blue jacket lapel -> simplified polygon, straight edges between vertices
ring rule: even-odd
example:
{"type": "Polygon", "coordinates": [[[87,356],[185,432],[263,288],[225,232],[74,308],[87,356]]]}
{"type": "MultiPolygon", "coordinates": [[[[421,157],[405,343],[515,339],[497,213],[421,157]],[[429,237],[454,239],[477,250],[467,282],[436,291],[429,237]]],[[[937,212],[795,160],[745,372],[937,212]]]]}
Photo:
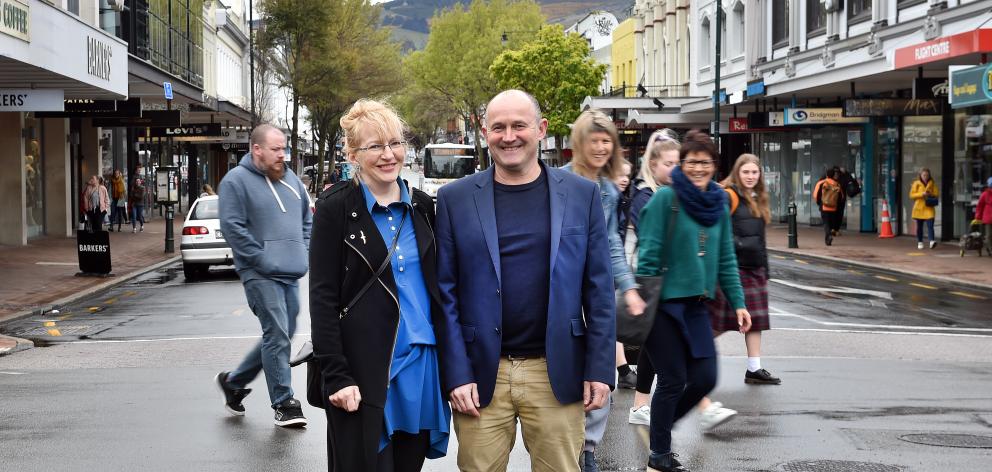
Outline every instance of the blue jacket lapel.
{"type": "Polygon", "coordinates": [[[566,205],[567,191],[566,187],[562,184],[563,178],[559,173],[560,171],[546,166],[542,163],[548,176],[551,227],[550,266],[550,273],[553,277],[561,236],[566,205]]]}
{"type": "Polygon", "coordinates": [[[495,211],[493,177],[493,167],[491,167],[483,172],[484,176],[476,181],[478,187],[474,194],[475,201],[482,229],[490,257],[494,267],[499,286],[501,287],[501,272],[498,237],[498,232],[495,211]]]}

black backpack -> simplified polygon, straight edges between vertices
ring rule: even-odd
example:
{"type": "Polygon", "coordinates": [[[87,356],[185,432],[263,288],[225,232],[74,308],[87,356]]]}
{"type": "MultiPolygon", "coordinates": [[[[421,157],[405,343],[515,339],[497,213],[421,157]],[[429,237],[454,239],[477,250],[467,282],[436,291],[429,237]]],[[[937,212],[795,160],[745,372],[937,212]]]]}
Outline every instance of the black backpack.
{"type": "Polygon", "coordinates": [[[848,197],[854,197],[861,193],[862,189],[861,185],[855,177],[851,176],[848,181],[846,185],[845,192],[848,197]]]}

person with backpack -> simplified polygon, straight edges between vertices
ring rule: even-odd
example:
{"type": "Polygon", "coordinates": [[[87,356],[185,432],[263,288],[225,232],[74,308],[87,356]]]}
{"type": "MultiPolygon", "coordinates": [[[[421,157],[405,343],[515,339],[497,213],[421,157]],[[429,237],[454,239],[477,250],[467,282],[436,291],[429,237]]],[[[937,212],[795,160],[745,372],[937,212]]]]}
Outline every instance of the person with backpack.
{"type": "Polygon", "coordinates": [[[839,209],[842,204],[842,197],[843,191],[840,184],[837,180],[838,168],[832,168],[827,170],[825,177],[817,182],[813,191],[813,197],[820,209],[822,219],[824,228],[825,242],[826,246],[831,246],[833,239],[833,231],[838,225],[837,220],[839,216],[839,209]]]}
{"type": "Polygon", "coordinates": [[[913,181],[910,191],[909,196],[914,202],[912,213],[912,218],[916,221],[917,249],[924,250],[923,235],[923,227],[927,225],[929,241],[929,248],[933,249],[937,244],[934,233],[934,224],[936,213],[935,208],[939,203],[939,192],[928,168],[921,168],[917,180],[913,181]]]}

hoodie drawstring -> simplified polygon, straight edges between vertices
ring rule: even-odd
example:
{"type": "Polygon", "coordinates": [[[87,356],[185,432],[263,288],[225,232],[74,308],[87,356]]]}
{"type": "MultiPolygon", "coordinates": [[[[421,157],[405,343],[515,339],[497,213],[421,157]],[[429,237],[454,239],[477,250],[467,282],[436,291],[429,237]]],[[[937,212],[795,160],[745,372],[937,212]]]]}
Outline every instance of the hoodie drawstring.
{"type": "MultiPolygon", "coordinates": [[[[266,181],[280,208],[283,213],[286,213],[286,210],[284,206],[282,201],[268,176],[265,176],[266,181]]],[[[296,197],[301,200],[299,192],[291,186],[282,180],[278,181],[291,190],[296,197]]]]}

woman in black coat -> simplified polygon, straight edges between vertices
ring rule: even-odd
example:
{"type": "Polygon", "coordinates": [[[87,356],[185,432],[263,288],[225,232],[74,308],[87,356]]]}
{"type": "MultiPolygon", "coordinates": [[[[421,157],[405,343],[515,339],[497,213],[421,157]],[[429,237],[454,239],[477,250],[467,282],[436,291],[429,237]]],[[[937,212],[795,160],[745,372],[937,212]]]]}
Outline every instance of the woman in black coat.
{"type": "Polygon", "coordinates": [[[340,182],[323,194],[317,203],[311,240],[310,309],[315,357],[322,369],[323,393],[328,423],[328,471],[366,472],[419,471],[425,459],[445,456],[449,430],[450,410],[441,393],[437,341],[442,324],[436,275],[436,247],[433,233],[434,205],[429,195],[409,187],[399,177],[405,155],[402,122],[389,106],[370,100],[359,100],[341,120],[349,159],[358,169],[355,180],[340,182]]]}

